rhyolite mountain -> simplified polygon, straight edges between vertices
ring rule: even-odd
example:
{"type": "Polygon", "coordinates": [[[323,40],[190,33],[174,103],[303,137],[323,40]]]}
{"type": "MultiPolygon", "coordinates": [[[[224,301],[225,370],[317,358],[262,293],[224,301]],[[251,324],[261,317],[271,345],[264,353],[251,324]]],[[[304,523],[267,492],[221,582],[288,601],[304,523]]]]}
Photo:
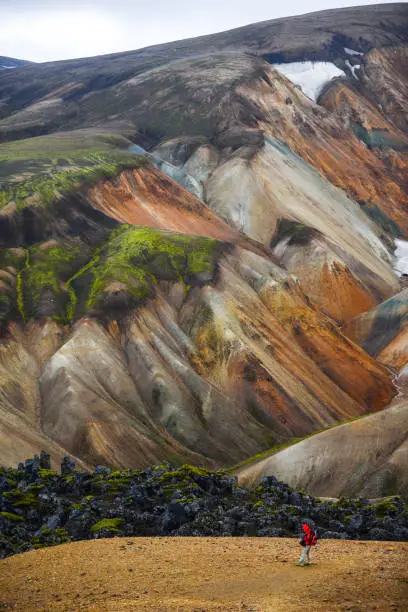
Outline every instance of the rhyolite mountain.
{"type": "MultiPolygon", "coordinates": [[[[408,418],[403,385],[407,355],[404,281],[395,247],[408,239],[408,5],[390,4],[330,11],[260,23],[219,34],[108,56],[21,66],[0,74],[0,465],[12,465],[44,448],[55,466],[65,454],[74,456],[85,469],[101,463],[121,467],[144,467],[161,460],[230,467],[267,451],[277,463],[279,446],[327,429],[285,450],[289,459],[272,465],[282,479],[320,495],[368,490],[372,496],[408,492],[403,462],[408,436],[408,418]],[[330,457],[332,478],[328,477],[329,462],[292,461],[290,453],[313,458],[317,448],[330,457]],[[352,479],[358,448],[365,462],[360,480],[352,479]],[[386,420],[385,439],[378,440],[376,420],[386,420]],[[375,466],[369,457],[379,452],[382,458],[375,466]],[[364,444],[353,432],[364,429],[364,444]]],[[[269,468],[254,458],[249,479],[256,480],[269,468]]]]}

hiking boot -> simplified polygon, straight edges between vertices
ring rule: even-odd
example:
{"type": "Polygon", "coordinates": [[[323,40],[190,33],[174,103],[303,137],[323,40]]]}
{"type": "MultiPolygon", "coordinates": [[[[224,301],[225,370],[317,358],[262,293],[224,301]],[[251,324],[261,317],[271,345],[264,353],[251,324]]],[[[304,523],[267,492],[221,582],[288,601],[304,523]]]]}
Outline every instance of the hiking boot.
{"type": "Polygon", "coordinates": [[[311,566],[311,563],[305,563],[304,566],[306,567],[307,566],[311,566]]]}
{"type": "Polygon", "coordinates": [[[301,567],[303,567],[303,564],[298,562],[296,565],[296,566],[301,567]]]}

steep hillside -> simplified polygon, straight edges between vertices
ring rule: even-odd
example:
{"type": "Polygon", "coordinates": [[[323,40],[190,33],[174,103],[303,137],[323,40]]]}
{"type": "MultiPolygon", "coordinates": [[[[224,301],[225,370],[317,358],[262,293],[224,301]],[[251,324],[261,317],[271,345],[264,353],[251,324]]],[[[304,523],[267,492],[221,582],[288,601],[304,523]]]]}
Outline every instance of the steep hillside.
{"type": "Polygon", "coordinates": [[[147,465],[159,458],[185,452],[182,448],[223,463],[232,464],[286,436],[298,436],[351,417],[383,407],[393,396],[391,375],[357,347],[349,342],[325,316],[312,308],[297,283],[267,258],[240,247],[206,238],[167,234],[157,231],[121,226],[94,258],[76,272],[84,252],[71,243],[45,243],[28,251],[30,263],[20,273],[22,288],[20,302],[26,318],[40,319],[27,328],[22,340],[21,324],[12,324],[2,347],[4,409],[27,419],[70,452],[94,464],[147,465]],[[51,349],[42,363],[34,356],[40,345],[31,341],[31,335],[43,337],[51,349]],[[51,330],[44,328],[43,317],[54,317],[55,342],[51,343],[51,330]],[[67,328],[74,317],[92,315],[67,328]],[[23,365],[27,360],[35,363],[30,371],[23,365]]]}
{"type": "Polygon", "coordinates": [[[356,420],[310,437],[271,456],[260,460],[238,471],[239,481],[244,485],[253,485],[265,476],[273,475],[289,483],[293,487],[305,489],[316,495],[323,495],[336,497],[361,495],[369,497],[378,497],[396,494],[406,495],[408,491],[408,483],[406,469],[408,454],[408,405],[406,400],[399,400],[393,405],[380,413],[356,420]]]}
{"type": "MultiPolygon", "coordinates": [[[[324,12],[258,24],[220,34],[110,56],[23,66],[2,72],[0,92],[0,464],[13,465],[26,456],[46,449],[55,465],[63,454],[73,454],[88,468],[100,463],[124,467],[142,467],[167,458],[211,466],[230,466],[278,445],[372,412],[374,421],[402,389],[405,343],[400,271],[394,257],[396,241],[408,237],[406,66],[408,43],[408,11],[405,3],[324,12]]],[[[386,444],[396,450],[404,423],[390,418],[386,444]]],[[[375,445],[368,427],[364,455],[375,445]]],[[[398,471],[396,488],[407,485],[398,471]]]]}

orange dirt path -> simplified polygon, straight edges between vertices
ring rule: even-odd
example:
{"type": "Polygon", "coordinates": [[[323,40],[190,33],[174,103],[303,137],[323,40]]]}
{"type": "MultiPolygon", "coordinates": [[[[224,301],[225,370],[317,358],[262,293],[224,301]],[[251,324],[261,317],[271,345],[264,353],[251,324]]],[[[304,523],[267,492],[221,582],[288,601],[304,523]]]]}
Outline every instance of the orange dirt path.
{"type": "Polygon", "coordinates": [[[0,609],[35,611],[42,610],[112,612],[128,610],[187,611],[241,610],[287,612],[306,609],[312,611],[404,611],[408,609],[408,543],[322,541],[315,553],[315,565],[303,568],[295,566],[300,547],[295,539],[238,538],[118,538],[111,540],[84,541],[30,552],[0,561],[0,609]]]}

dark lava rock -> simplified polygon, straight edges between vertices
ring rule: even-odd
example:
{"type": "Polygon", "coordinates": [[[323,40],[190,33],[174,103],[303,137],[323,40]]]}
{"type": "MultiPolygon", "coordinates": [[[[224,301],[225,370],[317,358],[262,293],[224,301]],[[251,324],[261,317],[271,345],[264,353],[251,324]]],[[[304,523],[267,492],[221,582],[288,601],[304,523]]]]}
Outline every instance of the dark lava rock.
{"type": "Polygon", "coordinates": [[[215,472],[188,465],[176,467],[167,463],[144,470],[113,470],[99,465],[93,473],[75,472],[75,463],[68,457],[63,458],[60,475],[50,470],[49,456],[42,452],[40,456],[29,459],[17,469],[0,468],[0,557],[73,540],[118,536],[132,537],[165,535],[180,536],[229,536],[300,537],[303,523],[307,522],[324,539],[336,538],[341,539],[408,540],[408,501],[396,496],[378,501],[343,499],[324,502],[292,489],[272,476],[265,478],[253,491],[239,486],[236,477],[231,477],[224,471],[215,472]]]}
{"type": "Polygon", "coordinates": [[[371,540],[382,541],[386,541],[390,539],[389,533],[383,529],[379,528],[374,528],[370,530],[369,535],[369,539],[371,540]]]}
{"type": "Polygon", "coordinates": [[[71,472],[75,469],[75,461],[73,461],[70,457],[64,456],[61,465],[61,474],[63,475],[68,474],[71,472]]]}
{"type": "Polygon", "coordinates": [[[320,534],[321,539],[345,539],[347,538],[347,534],[343,532],[336,532],[328,530],[320,534]]]}

